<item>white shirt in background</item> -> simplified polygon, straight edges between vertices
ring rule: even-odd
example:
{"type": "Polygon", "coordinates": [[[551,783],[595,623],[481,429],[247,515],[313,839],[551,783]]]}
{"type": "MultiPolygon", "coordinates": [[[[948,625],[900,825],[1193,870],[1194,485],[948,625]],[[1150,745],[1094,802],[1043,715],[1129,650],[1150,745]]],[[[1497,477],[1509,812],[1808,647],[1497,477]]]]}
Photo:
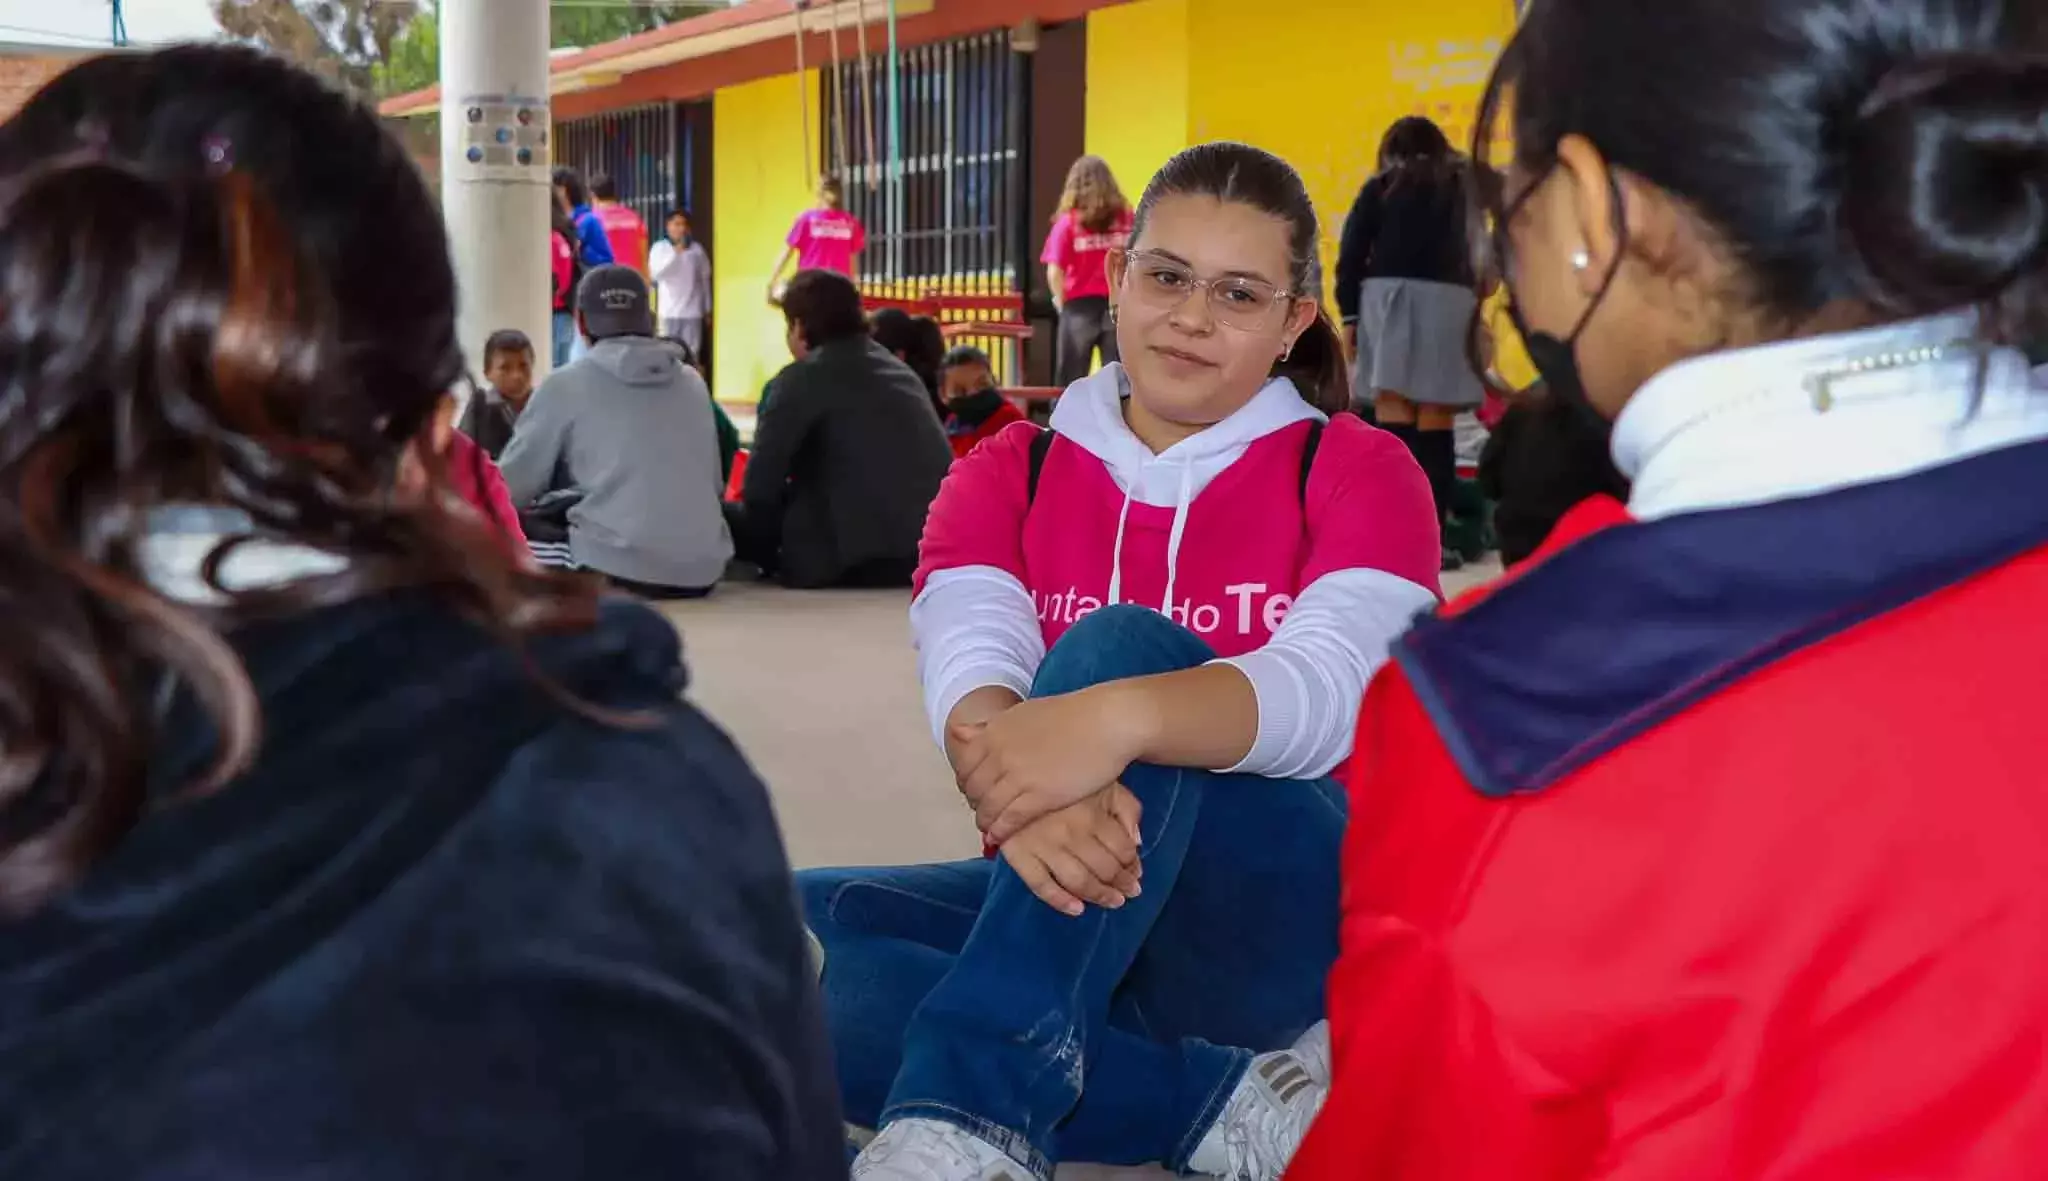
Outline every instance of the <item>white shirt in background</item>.
{"type": "Polygon", "coordinates": [[[711,268],[708,255],[700,243],[692,239],[680,250],[664,237],[651,248],[649,260],[649,274],[656,286],[658,299],[658,316],[664,320],[706,319],[711,305],[711,268]]]}

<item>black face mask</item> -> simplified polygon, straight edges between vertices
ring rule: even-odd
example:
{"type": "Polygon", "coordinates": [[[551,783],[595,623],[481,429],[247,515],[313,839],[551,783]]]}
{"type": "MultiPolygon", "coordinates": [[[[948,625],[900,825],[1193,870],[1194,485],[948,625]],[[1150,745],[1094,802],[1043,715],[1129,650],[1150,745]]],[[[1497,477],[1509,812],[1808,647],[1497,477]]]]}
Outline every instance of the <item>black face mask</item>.
{"type": "Polygon", "coordinates": [[[999,411],[1005,400],[999,388],[990,387],[954,398],[948,404],[949,411],[964,425],[977,427],[999,411]]]}
{"type": "MultiPolygon", "coordinates": [[[[1506,312],[1544,386],[1543,396],[1571,409],[1602,433],[1611,431],[1611,422],[1590,402],[1576,358],[1576,346],[1611,289],[1620,269],[1622,251],[1618,248],[1598,292],[1566,338],[1530,329],[1514,298],[1512,281],[1507,284],[1506,312]]],[[[1532,186],[1499,218],[1495,233],[1496,257],[1504,262],[1510,257],[1507,226],[1536,186],[1532,186]]],[[[1608,178],[1620,240],[1626,241],[1625,213],[1622,206],[1623,195],[1618,182],[1610,171],[1608,178]]]]}

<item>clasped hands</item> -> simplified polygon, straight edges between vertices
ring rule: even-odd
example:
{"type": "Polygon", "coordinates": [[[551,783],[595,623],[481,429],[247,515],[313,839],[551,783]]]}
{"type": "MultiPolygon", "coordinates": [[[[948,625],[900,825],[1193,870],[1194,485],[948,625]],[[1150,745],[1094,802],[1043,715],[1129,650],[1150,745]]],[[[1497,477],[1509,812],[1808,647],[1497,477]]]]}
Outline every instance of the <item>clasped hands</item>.
{"type": "Polygon", "coordinates": [[[1107,697],[1086,689],[1078,693],[1021,701],[978,721],[955,720],[948,726],[948,746],[960,790],[975,811],[977,826],[1038,898],[1070,917],[1080,917],[1088,902],[1114,910],[1140,894],[1140,802],[1118,779],[1140,753],[1107,697]]]}

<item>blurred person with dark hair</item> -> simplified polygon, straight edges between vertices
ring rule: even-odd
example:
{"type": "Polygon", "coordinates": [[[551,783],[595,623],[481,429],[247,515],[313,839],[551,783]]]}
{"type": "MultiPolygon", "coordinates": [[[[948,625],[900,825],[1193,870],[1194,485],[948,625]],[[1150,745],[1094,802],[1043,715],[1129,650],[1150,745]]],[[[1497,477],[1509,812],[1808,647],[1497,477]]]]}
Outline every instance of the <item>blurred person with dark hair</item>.
{"type": "Polygon", "coordinates": [[[924,384],[912,370],[873,339],[854,282],[832,271],[801,271],[790,282],[781,300],[793,361],[772,380],[762,399],[740,503],[727,506],[738,557],[791,587],[909,586],[925,515],[951,461],[951,451],[924,384]]]}
{"type": "Polygon", "coordinates": [[[947,412],[940,394],[940,369],[947,347],[942,327],[931,316],[915,315],[898,308],[886,307],[874,312],[870,318],[871,334],[876,342],[906,364],[926,386],[936,413],[943,420],[947,412]]]}
{"type": "Polygon", "coordinates": [[[580,262],[583,266],[592,268],[617,262],[605,226],[594,210],[592,193],[579,172],[573,167],[559,166],[553,172],[553,185],[557,203],[573,227],[580,262]]]}
{"type": "Polygon", "coordinates": [[[765,792],[731,743],[678,695],[686,680],[673,627],[639,604],[524,567],[483,522],[450,502],[446,464],[427,442],[462,371],[448,243],[425,183],[373,110],[272,56],[217,44],[93,58],[50,82],[0,132],[0,603],[0,1039],[0,1176],[58,1181],[608,1177],[843,1178],[839,1115],[785,857],[765,792]]]}
{"type": "MultiPolygon", "coordinates": [[[[1336,297],[1353,354],[1353,386],[1358,402],[1370,408],[1370,420],[1408,445],[1429,480],[1439,516],[1447,522],[1459,498],[1455,428],[1457,416],[1482,404],[1484,389],[1467,356],[1466,338],[1476,307],[1468,234],[1467,168],[1437,124],[1422,115],[1397,120],[1382,138],[1376,174],[1363,185],[1344,224],[1336,270],[1336,297]]],[[[1445,570],[1462,566],[1464,557],[1447,544],[1442,551],[1445,570]]]]}

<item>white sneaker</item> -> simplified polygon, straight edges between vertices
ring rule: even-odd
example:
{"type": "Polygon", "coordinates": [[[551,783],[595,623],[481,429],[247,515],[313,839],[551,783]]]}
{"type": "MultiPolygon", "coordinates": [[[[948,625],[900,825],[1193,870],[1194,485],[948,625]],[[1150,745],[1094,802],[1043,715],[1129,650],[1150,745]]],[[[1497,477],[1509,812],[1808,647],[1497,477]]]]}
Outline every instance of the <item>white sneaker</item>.
{"type": "Polygon", "coordinates": [[[1329,1024],[1327,1020],[1318,1022],[1308,1030],[1290,1047],[1290,1051],[1308,1071],[1311,1077],[1318,1085],[1327,1088],[1333,1080],[1333,1056],[1329,1024]]]}
{"type": "Polygon", "coordinates": [[[956,1125],[929,1119],[902,1119],[888,1125],[860,1152],[851,1169],[851,1181],[1034,1181],[1033,1175],[1001,1150],[956,1125]]]}
{"type": "MultiPolygon", "coordinates": [[[[1278,1181],[1305,1137],[1327,1094],[1327,1083],[1316,1078],[1309,1059],[1292,1049],[1259,1055],[1253,1061],[1217,1119],[1188,1161],[1191,1170],[1230,1181],[1278,1181]]],[[[1327,1071],[1327,1053],[1320,1064],[1327,1071]]]]}

